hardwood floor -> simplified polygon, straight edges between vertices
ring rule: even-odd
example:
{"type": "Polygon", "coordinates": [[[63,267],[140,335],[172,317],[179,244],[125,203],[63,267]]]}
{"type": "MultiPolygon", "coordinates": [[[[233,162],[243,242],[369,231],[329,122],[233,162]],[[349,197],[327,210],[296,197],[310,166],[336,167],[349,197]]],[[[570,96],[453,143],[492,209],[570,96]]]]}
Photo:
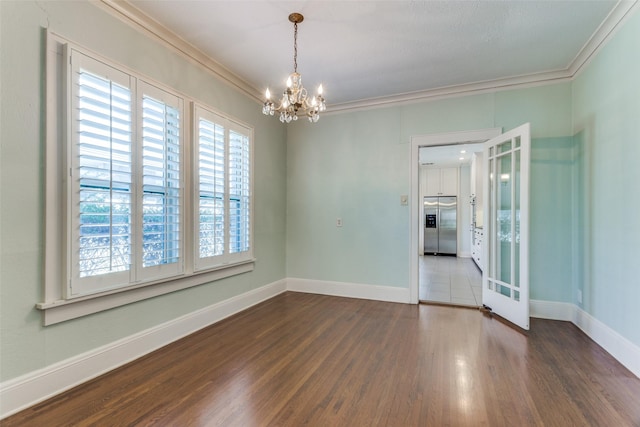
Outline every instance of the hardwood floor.
{"type": "Polygon", "coordinates": [[[151,426],[530,426],[640,426],[640,380],[570,323],[533,319],[527,336],[476,310],[422,305],[416,306],[288,292],[207,328],[103,376],[1,421],[3,426],[151,426]]]}

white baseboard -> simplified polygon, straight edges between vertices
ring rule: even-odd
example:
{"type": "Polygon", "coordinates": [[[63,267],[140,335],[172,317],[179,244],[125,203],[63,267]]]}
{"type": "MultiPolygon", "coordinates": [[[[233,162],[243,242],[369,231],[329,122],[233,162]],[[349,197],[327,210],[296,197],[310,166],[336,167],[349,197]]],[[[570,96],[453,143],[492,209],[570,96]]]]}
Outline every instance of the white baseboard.
{"type": "Polygon", "coordinates": [[[355,298],[401,303],[410,303],[410,293],[409,288],[361,284],[344,282],[337,282],[295,278],[287,278],[287,290],[291,291],[355,298]]]}
{"type": "Polygon", "coordinates": [[[226,300],[109,344],[0,384],[0,420],[6,417],[114,369],[212,324],[286,291],[286,280],[280,280],[226,300]]]}
{"type": "Polygon", "coordinates": [[[621,335],[617,332],[574,304],[548,301],[534,300],[530,300],[530,316],[532,317],[572,322],[594,341],[640,379],[640,347],[636,345],[621,335]]]}
{"type": "Polygon", "coordinates": [[[539,300],[530,300],[530,317],[554,320],[573,321],[574,313],[576,306],[570,303],[539,300]]]}
{"type": "Polygon", "coordinates": [[[575,310],[572,322],[594,341],[603,348],[640,379],[640,347],[636,345],[612,329],[577,306],[574,306],[575,310]]]}

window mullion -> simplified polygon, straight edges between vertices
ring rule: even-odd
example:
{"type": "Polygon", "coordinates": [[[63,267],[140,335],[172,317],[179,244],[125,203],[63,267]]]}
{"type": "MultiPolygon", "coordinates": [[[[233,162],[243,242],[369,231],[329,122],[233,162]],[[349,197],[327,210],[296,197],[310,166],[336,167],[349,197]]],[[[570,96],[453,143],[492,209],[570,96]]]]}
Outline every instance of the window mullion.
{"type": "Polygon", "coordinates": [[[225,227],[224,236],[225,248],[224,253],[226,259],[229,256],[231,247],[230,238],[230,232],[231,228],[230,221],[231,215],[230,178],[231,169],[230,166],[230,147],[229,140],[230,130],[227,122],[225,124],[224,142],[225,152],[224,166],[225,170],[224,178],[225,176],[224,193],[225,202],[224,205],[224,223],[225,227]]]}
{"type": "Polygon", "coordinates": [[[130,283],[139,283],[141,280],[140,276],[142,253],[141,249],[142,243],[142,222],[141,218],[142,206],[142,192],[140,188],[142,180],[142,153],[140,141],[142,134],[142,106],[140,99],[139,80],[136,78],[132,78],[132,86],[133,90],[132,99],[135,99],[134,117],[132,129],[132,157],[133,161],[132,168],[133,169],[131,186],[132,196],[132,222],[131,249],[132,253],[131,258],[132,261],[130,283]]]}

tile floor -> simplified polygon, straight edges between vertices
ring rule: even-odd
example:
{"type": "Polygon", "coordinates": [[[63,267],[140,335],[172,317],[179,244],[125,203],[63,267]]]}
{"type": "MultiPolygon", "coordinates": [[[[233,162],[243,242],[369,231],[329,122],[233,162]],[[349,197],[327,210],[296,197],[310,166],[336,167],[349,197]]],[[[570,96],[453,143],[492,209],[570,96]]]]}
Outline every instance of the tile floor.
{"type": "Polygon", "coordinates": [[[426,255],[419,257],[419,299],[422,301],[439,302],[470,306],[482,306],[482,274],[471,258],[461,258],[449,256],[442,256],[426,255]]]}

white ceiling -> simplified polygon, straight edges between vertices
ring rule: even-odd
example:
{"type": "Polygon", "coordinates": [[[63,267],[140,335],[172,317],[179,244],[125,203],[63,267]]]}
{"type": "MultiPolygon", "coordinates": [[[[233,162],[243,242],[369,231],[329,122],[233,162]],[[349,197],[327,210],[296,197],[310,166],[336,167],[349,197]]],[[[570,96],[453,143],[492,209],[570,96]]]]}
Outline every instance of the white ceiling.
{"type": "Polygon", "coordinates": [[[419,162],[423,165],[438,167],[459,166],[471,163],[473,153],[481,153],[483,150],[483,143],[465,143],[463,144],[449,145],[425,147],[421,147],[419,151],[419,162]]]}
{"type": "Polygon", "coordinates": [[[617,3],[612,0],[512,0],[420,1],[416,0],[360,1],[299,0],[295,1],[248,1],[128,0],[132,5],[220,64],[247,84],[251,93],[262,94],[268,85],[275,94],[282,90],[287,76],[293,69],[293,25],[287,20],[290,12],[299,12],[306,16],[298,31],[298,70],[302,75],[305,86],[311,91],[322,82],[328,107],[449,87],[569,69],[617,3]]]}

